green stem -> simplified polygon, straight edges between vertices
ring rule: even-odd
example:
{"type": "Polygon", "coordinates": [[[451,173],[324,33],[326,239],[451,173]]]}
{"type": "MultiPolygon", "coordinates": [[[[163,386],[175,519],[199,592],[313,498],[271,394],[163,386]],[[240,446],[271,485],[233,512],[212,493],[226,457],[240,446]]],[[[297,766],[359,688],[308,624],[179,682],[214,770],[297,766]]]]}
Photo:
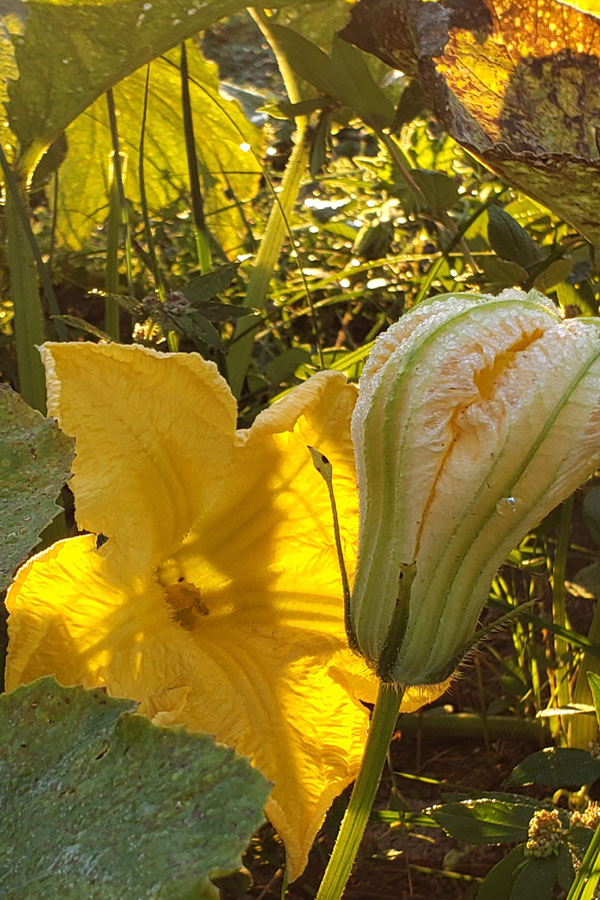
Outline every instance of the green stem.
{"type": "MultiPolygon", "coordinates": [[[[573,495],[561,505],[552,581],[552,598],[553,622],[565,630],[568,626],[566,610],[566,593],[565,589],[566,567],[573,507],[573,495]]],[[[570,700],[568,674],[565,657],[569,650],[569,644],[562,636],[556,635],[554,640],[555,658],[557,669],[557,697],[559,706],[567,706],[570,700]]]]}
{"type": "MultiPolygon", "coordinates": [[[[276,265],[286,231],[286,223],[291,214],[298,195],[302,177],[307,167],[310,149],[306,117],[298,117],[293,150],[288,161],[281,183],[280,192],[275,195],[275,201],[271,209],[265,231],[249,279],[244,305],[250,308],[262,310],[265,306],[268,287],[276,265]]],[[[256,320],[254,316],[238,318],[227,361],[228,376],[231,389],[236,397],[240,395],[251,356],[256,320]]],[[[250,13],[258,25],[274,52],[291,103],[299,102],[301,96],[295,75],[269,26],[268,19],[262,10],[252,9],[250,13]]]]}
{"type": "Polygon", "coordinates": [[[120,338],[119,315],[119,306],[114,297],[119,291],[119,271],[118,256],[121,220],[118,191],[113,170],[109,191],[109,211],[107,223],[107,237],[105,275],[104,283],[106,292],[110,295],[105,300],[105,315],[104,330],[114,341],[119,342],[120,338]]]}
{"type": "Polygon", "coordinates": [[[145,159],[145,138],[149,91],[150,63],[147,64],[142,117],[139,148],[138,177],[142,214],[144,225],[144,230],[152,272],[157,293],[160,299],[164,301],[167,290],[158,262],[150,219],[145,182],[145,171],[144,167],[145,159]]]}
{"type": "Polygon", "coordinates": [[[315,900],[338,900],[342,895],[351,871],[374,801],[388,749],[396,724],[403,690],[396,685],[381,682],[379,689],[360,770],[326,870],[315,900]]]}
{"type": "Polygon", "coordinates": [[[205,221],[203,201],[200,184],[189,84],[189,73],[185,41],[181,46],[181,91],[184,134],[194,226],[194,233],[199,264],[202,274],[210,272],[212,268],[209,233],[205,221]]]}
{"type": "Polygon", "coordinates": [[[44,342],[44,323],[35,261],[22,222],[19,205],[26,209],[26,201],[24,193],[14,195],[10,189],[6,191],[5,216],[7,239],[7,252],[12,300],[14,309],[14,327],[20,392],[28,404],[44,414],[46,409],[46,396],[44,371],[37,347],[44,342]]]}
{"type": "Polygon", "coordinates": [[[105,320],[104,331],[116,342],[120,341],[119,306],[113,295],[119,294],[119,249],[122,219],[121,197],[122,193],[122,178],[116,115],[113,92],[109,89],[106,94],[111,135],[113,148],[111,173],[109,191],[109,211],[107,225],[107,239],[105,277],[105,287],[107,294],[112,295],[105,299],[105,320]]]}
{"type": "Polygon", "coordinates": [[[585,854],[584,858],[573,883],[568,893],[567,900],[593,900],[597,896],[596,891],[597,886],[600,879],[600,825],[596,830],[585,854]]]}
{"type": "MultiPolygon", "coordinates": [[[[598,734],[598,727],[596,715],[583,715],[569,716],[568,746],[581,749],[588,750],[595,744],[598,734]]],[[[573,703],[592,703],[592,695],[588,679],[588,673],[600,674],[600,659],[596,653],[586,650],[581,656],[577,678],[573,693],[573,703]]],[[[600,639],[600,600],[596,598],[596,604],[588,636],[593,643],[598,643],[600,639]]]]}

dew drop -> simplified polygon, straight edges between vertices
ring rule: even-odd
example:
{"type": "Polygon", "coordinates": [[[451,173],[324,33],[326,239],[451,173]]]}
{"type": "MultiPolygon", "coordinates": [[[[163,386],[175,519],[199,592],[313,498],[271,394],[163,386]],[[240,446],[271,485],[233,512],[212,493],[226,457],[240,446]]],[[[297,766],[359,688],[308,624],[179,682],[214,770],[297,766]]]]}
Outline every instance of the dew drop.
{"type": "Polygon", "coordinates": [[[496,505],[496,511],[501,515],[508,515],[516,513],[517,506],[515,498],[512,496],[501,498],[496,505]]]}
{"type": "Polygon", "coordinates": [[[18,541],[18,536],[16,532],[11,532],[7,534],[5,539],[7,543],[14,543],[18,541]]]}

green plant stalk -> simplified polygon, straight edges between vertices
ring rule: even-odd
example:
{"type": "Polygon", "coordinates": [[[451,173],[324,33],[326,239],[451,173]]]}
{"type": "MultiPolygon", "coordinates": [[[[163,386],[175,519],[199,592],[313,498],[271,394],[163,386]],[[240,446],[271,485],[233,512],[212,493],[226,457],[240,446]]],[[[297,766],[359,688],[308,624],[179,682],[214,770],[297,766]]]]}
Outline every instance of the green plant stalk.
{"type": "MultiPolygon", "coordinates": [[[[306,129],[299,126],[295,138],[295,145],[287,164],[281,184],[281,190],[271,210],[264,235],[257,254],[255,263],[251,271],[244,303],[247,307],[262,310],[265,306],[268,287],[279,256],[286,231],[285,220],[291,215],[298,193],[302,176],[306,170],[309,156],[309,147],[306,138],[306,129]]],[[[256,318],[252,316],[244,316],[237,320],[233,339],[228,356],[228,371],[230,386],[235,396],[239,398],[250,359],[253,341],[253,332],[256,327],[256,318]]]]}
{"type": "Polygon", "coordinates": [[[400,729],[403,735],[418,736],[440,740],[456,738],[461,739],[483,739],[486,732],[491,741],[500,739],[504,740],[528,742],[543,746],[550,736],[542,719],[533,720],[521,719],[504,715],[486,715],[485,723],[478,713],[449,713],[437,712],[424,714],[419,712],[402,715],[400,729]]]}
{"type": "MultiPolygon", "coordinates": [[[[105,289],[107,294],[116,295],[119,291],[118,255],[121,223],[121,216],[119,194],[114,169],[109,191],[109,211],[107,223],[107,238],[105,276],[105,289]]],[[[116,343],[120,340],[119,317],[119,306],[113,295],[105,298],[105,317],[104,330],[116,343]]]]}
{"type": "MultiPolygon", "coordinates": [[[[552,584],[552,599],[553,621],[562,628],[568,628],[565,597],[566,593],[565,588],[566,568],[573,504],[573,495],[562,504],[561,508],[554,562],[552,584]]],[[[567,706],[570,701],[568,674],[565,663],[565,657],[569,650],[569,643],[562,636],[556,635],[554,641],[555,659],[557,667],[557,697],[559,706],[567,706]]]]}
{"type": "Polygon", "coordinates": [[[107,97],[111,137],[113,148],[114,174],[118,193],[121,222],[123,229],[125,255],[126,275],[129,297],[134,297],[132,266],[132,254],[131,237],[124,186],[125,170],[127,159],[126,154],[121,154],[113,92],[111,87],[107,92],[107,97]]]}
{"type": "MultiPolygon", "coordinates": [[[[15,203],[25,238],[28,242],[47,303],[47,311],[52,316],[59,317],[60,309],[49,273],[51,263],[45,264],[42,258],[31,224],[28,213],[27,194],[25,187],[21,188],[19,183],[26,184],[25,169],[21,168],[21,182],[19,182],[10,167],[7,159],[0,145],[0,167],[4,175],[7,193],[10,193],[15,203]]],[[[57,319],[55,323],[56,331],[59,340],[64,341],[68,340],[67,330],[62,322],[57,319]]],[[[53,214],[52,234],[49,260],[51,260],[55,226],[53,214]]]]}
{"type": "MultiPolygon", "coordinates": [[[[568,746],[588,750],[596,743],[598,735],[598,724],[596,716],[584,714],[569,717],[568,746]]],[[[588,673],[600,674],[600,659],[597,654],[586,650],[581,657],[579,670],[572,697],[573,703],[593,703],[588,678],[588,673]]],[[[588,637],[594,642],[600,642],[600,600],[596,600],[596,604],[588,637]]]]}
{"type": "MultiPolygon", "coordinates": [[[[105,289],[108,294],[115,295],[119,293],[119,249],[122,225],[125,220],[124,193],[119,141],[113,92],[110,88],[106,94],[113,151],[112,156],[112,169],[109,190],[109,211],[107,225],[107,237],[105,283],[105,289]]],[[[119,316],[119,304],[113,297],[107,297],[105,301],[105,332],[117,343],[120,339],[119,316]]],[[[130,255],[128,251],[127,259],[128,283],[131,291],[130,264],[130,255]]]]}
{"type": "Polygon", "coordinates": [[[585,854],[584,858],[568,893],[567,900],[593,900],[597,896],[596,891],[597,886],[600,879],[600,825],[596,830],[585,854]]]}
{"type": "Polygon", "coordinates": [[[399,686],[381,682],[358,776],[327,867],[315,900],[337,900],[341,897],[348,879],[369,818],[389,746],[396,724],[403,691],[399,686]]]}
{"type": "Polygon", "coordinates": [[[189,73],[185,41],[181,46],[181,93],[184,134],[194,226],[194,234],[199,264],[202,274],[210,272],[212,268],[209,233],[206,224],[198,168],[191,101],[189,86],[189,73]]]}
{"type": "Polygon", "coordinates": [[[142,214],[144,225],[144,231],[154,280],[157,293],[160,299],[164,302],[166,294],[166,288],[159,265],[150,220],[145,182],[144,156],[145,150],[145,139],[150,77],[150,64],[148,64],[146,74],[142,120],[140,134],[138,172],[138,177],[142,214]]]}
{"type": "Polygon", "coordinates": [[[15,195],[10,189],[6,191],[5,214],[7,241],[7,252],[11,291],[14,310],[14,327],[20,392],[29,405],[45,414],[46,404],[45,375],[37,347],[45,341],[43,315],[35,260],[24,229],[18,204],[27,209],[27,203],[24,193],[15,195]]]}
{"type": "MultiPolygon", "coordinates": [[[[265,306],[268,287],[276,265],[286,231],[286,222],[291,214],[298,195],[302,177],[307,168],[310,150],[306,117],[298,117],[293,149],[288,161],[281,183],[281,188],[271,209],[264,234],[249,279],[244,305],[250,308],[262,310],[265,306]]],[[[237,320],[227,359],[228,380],[232,391],[236,397],[240,396],[250,359],[257,322],[255,316],[247,316],[237,320]]],[[[268,20],[263,11],[251,8],[250,13],[258,25],[274,52],[290,102],[297,103],[302,99],[295,75],[269,27],[268,20]]]]}

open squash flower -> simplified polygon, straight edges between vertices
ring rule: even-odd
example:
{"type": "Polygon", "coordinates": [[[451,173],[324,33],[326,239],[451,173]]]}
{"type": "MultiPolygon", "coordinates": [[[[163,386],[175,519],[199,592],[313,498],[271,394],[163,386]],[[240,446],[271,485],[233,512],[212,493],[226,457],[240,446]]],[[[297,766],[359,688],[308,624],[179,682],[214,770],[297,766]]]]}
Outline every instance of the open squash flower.
{"type": "MultiPolygon", "coordinates": [[[[78,525],[90,533],[60,542],[31,559],[19,572],[6,600],[10,611],[7,689],[51,673],[63,684],[106,685],[111,694],[138,699],[141,711],[162,724],[180,724],[210,733],[249,757],[275,785],[265,811],[285,842],[290,880],[302,873],[312,841],[333,798],[356,776],[365,740],[367,712],[358,699],[373,699],[375,681],[363,661],[347,648],[342,593],[328,494],[313,464],[306,444],[317,445],[332,460],[345,556],[352,569],[356,551],[359,509],[349,423],[357,392],[340,373],[319,373],[259,416],[249,430],[236,430],[236,401],[214,365],[195,354],[163,354],[137,346],[78,344],[48,344],[41,350],[47,373],[49,414],[57,417],[63,430],[77,438],[73,480],[78,525]]],[[[405,708],[411,710],[440,690],[407,698],[405,708]]]]}
{"type": "Polygon", "coordinates": [[[433,683],[449,676],[472,644],[478,619],[496,569],[521,538],[587,477],[600,462],[600,319],[562,319],[555,306],[537,292],[506,291],[497,298],[458,294],[419,305],[378,338],[363,372],[352,424],[360,494],[360,531],[358,561],[350,607],[350,640],[384,682],[411,685],[433,683]]]}

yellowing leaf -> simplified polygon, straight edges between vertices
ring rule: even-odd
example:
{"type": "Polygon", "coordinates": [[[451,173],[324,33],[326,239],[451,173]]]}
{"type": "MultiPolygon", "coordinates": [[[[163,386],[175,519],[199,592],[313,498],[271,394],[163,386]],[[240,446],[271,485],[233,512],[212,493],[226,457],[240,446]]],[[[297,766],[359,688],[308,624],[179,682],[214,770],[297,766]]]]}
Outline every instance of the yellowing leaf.
{"type": "Polygon", "coordinates": [[[455,139],[501,177],[549,207],[580,230],[590,241],[600,242],[600,168],[597,133],[600,116],[600,21],[594,16],[554,0],[534,0],[517,4],[507,0],[479,0],[449,10],[441,3],[423,3],[418,0],[379,0],[375,4],[362,0],[353,9],[353,19],[342,35],[396,67],[418,75],[427,100],[442,124],[455,139]]]}

